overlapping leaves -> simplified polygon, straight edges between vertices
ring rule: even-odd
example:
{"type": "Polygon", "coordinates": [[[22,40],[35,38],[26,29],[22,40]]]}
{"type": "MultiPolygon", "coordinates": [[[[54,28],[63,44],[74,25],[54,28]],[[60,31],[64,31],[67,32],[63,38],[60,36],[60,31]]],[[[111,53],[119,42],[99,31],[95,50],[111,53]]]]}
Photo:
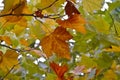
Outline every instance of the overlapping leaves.
{"type": "Polygon", "coordinates": [[[9,71],[13,66],[18,64],[18,59],[17,61],[18,56],[18,52],[17,54],[16,51],[11,50],[7,50],[5,54],[4,55],[1,51],[0,54],[0,69],[2,69],[4,71],[9,71]]]}

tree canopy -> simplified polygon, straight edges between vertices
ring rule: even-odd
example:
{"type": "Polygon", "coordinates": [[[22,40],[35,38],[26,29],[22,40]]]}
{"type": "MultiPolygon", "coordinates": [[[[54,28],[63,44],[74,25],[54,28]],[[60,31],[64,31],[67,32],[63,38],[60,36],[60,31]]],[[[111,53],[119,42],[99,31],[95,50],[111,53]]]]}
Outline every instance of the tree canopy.
{"type": "Polygon", "coordinates": [[[4,5],[2,10],[0,10],[0,80],[119,80],[120,78],[120,0],[114,0],[107,2],[104,0],[28,0],[30,1],[24,0],[3,0],[4,5]],[[108,5],[108,8],[105,8],[104,5],[108,5]]]}

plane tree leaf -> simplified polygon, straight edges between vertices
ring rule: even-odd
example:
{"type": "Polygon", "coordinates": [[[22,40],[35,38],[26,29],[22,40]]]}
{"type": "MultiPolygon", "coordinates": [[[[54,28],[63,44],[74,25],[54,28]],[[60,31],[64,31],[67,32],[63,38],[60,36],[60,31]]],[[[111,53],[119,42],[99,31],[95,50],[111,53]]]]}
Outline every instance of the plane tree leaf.
{"type": "Polygon", "coordinates": [[[110,29],[110,24],[103,18],[105,17],[100,16],[96,15],[98,16],[95,16],[92,18],[91,19],[89,22],[93,27],[95,27],[96,30],[103,33],[108,34],[110,29]]]}
{"type": "Polygon", "coordinates": [[[51,61],[50,66],[54,71],[56,74],[58,78],[55,80],[64,80],[64,76],[65,72],[69,71],[68,70],[68,69],[67,65],[64,65],[60,66],[54,62],[52,62],[51,61]]]}
{"type": "Polygon", "coordinates": [[[112,52],[120,52],[120,46],[116,46],[112,45],[111,48],[107,48],[103,50],[105,51],[112,52]]]}
{"type": "Polygon", "coordinates": [[[41,40],[41,45],[43,50],[48,57],[50,57],[54,52],[58,57],[62,57],[65,58],[70,59],[69,45],[68,44],[66,41],[67,41],[73,37],[67,32],[65,28],[59,27],[57,27],[54,32],[49,35],[45,37],[41,40]]]}
{"type": "Polygon", "coordinates": [[[60,9],[59,8],[61,5],[62,4],[66,1],[64,0],[41,0],[37,5],[36,3],[36,7],[42,9],[46,8],[47,7],[53,3],[55,4],[50,7],[46,9],[47,11],[53,13],[54,12],[58,13],[56,12],[60,9]]]}
{"type": "Polygon", "coordinates": [[[91,0],[93,1],[89,0],[82,0],[83,8],[85,12],[89,12],[92,13],[97,10],[99,10],[103,7],[102,6],[104,0],[91,0]]]}
{"type": "Polygon", "coordinates": [[[65,7],[65,11],[68,16],[70,16],[74,14],[80,14],[80,13],[74,5],[73,2],[72,2],[69,0],[67,0],[67,3],[65,7]]]}
{"type": "Polygon", "coordinates": [[[78,14],[75,14],[73,15],[66,20],[64,20],[58,19],[57,22],[58,24],[65,28],[69,28],[74,29],[77,31],[81,32],[81,33],[85,34],[86,32],[85,26],[84,26],[86,22],[85,21],[85,20],[82,16],[78,14]]]}
{"type": "MultiPolygon", "coordinates": [[[[19,63],[17,59],[18,57],[18,53],[16,53],[16,51],[11,50],[7,50],[5,54],[4,55],[1,51],[0,56],[1,57],[0,60],[1,58],[0,63],[0,68],[4,71],[9,71],[13,66],[18,64],[19,63]]],[[[17,65],[17,67],[18,67],[18,66],[17,65]]]]}

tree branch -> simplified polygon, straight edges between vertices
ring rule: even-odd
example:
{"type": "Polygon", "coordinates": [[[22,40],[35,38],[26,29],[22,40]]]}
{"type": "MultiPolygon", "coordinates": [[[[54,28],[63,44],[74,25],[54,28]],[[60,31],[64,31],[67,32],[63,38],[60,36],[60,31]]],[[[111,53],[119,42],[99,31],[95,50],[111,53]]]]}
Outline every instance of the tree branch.
{"type": "Polygon", "coordinates": [[[11,16],[31,16],[35,17],[34,14],[13,14],[9,13],[11,14],[6,14],[0,15],[0,17],[11,16]]]}
{"type": "Polygon", "coordinates": [[[26,52],[31,50],[18,49],[13,48],[4,44],[0,44],[0,46],[8,48],[15,51],[22,52],[26,52]]]}

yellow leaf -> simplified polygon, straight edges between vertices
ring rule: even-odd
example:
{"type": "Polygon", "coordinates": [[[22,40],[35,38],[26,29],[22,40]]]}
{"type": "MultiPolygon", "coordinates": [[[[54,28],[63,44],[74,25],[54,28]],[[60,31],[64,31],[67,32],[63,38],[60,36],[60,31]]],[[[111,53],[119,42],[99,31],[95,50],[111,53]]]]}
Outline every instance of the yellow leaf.
{"type": "Polygon", "coordinates": [[[108,70],[107,73],[106,71],[102,80],[118,80],[117,77],[117,76],[113,70],[108,70]]]}
{"type": "Polygon", "coordinates": [[[93,13],[95,10],[100,10],[102,6],[104,0],[82,0],[83,6],[84,11],[93,13]]]}
{"type": "Polygon", "coordinates": [[[57,13],[59,9],[59,7],[61,6],[61,4],[63,4],[65,2],[65,0],[56,0],[56,3],[55,0],[41,0],[40,3],[36,4],[36,6],[42,9],[47,7],[53,3],[54,3],[53,5],[46,9],[48,12],[54,12],[54,13],[57,13]],[[55,3],[54,2],[55,2],[55,3]]]}
{"type": "Polygon", "coordinates": [[[0,55],[1,59],[0,64],[0,68],[4,71],[9,71],[14,65],[18,64],[18,59],[17,61],[18,55],[19,54],[12,50],[6,50],[8,51],[4,54],[0,55]]]}
{"type": "MultiPolygon", "coordinates": [[[[26,3],[27,5],[26,0],[14,0],[10,1],[8,0],[4,0],[4,4],[5,6],[3,10],[1,11],[1,15],[8,14],[15,14],[19,15],[23,13],[29,13],[28,10],[27,6],[26,3]],[[9,1],[11,3],[12,2],[11,6],[6,6],[9,5],[9,1]],[[10,8],[9,9],[9,7],[10,7],[10,8]]],[[[23,21],[24,23],[25,24],[27,22],[25,18],[22,16],[4,16],[6,17],[2,17],[0,20],[0,22],[5,23],[9,23],[7,24],[11,23],[15,23],[19,25],[22,25],[23,21]]],[[[25,26],[27,25],[23,25],[25,26]]]]}
{"type": "Polygon", "coordinates": [[[47,34],[45,35],[48,35],[52,32],[54,31],[55,27],[57,24],[55,20],[51,19],[46,19],[42,26],[43,31],[47,34]]]}
{"type": "Polygon", "coordinates": [[[120,46],[116,46],[112,45],[111,47],[113,48],[108,48],[104,49],[104,51],[113,52],[120,52],[120,46]]]}
{"type": "Polygon", "coordinates": [[[75,30],[80,32],[84,34],[86,33],[86,30],[84,26],[85,22],[85,20],[82,16],[78,14],[75,14],[73,15],[69,18],[66,20],[62,20],[58,19],[57,22],[58,24],[65,28],[70,28],[75,29],[75,30]]]}
{"type": "Polygon", "coordinates": [[[4,7],[3,12],[5,13],[11,11],[14,6],[19,3],[19,0],[5,0],[3,1],[4,3],[4,7]]]}
{"type": "Polygon", "coordinates": [[[7,44],[11,45],[11,40],[9,36],[0,36],[0,40],[2,40],[6,42],[7,44]]]}
{"type": "Polygon", "coordinates": [[[41,45],[43,50],[47,56],[48,57],[49,57],[54,53],[59,57],[70,59],[70,57],[69,46],[67,42],[66,44],[66,40],[68,40],[72,38],[72,36],[67,32],[65,28],[59,27],[57,27],[54,32],[49,35],[45,37],[41,40],[41,45]]]}
{"type": "Polygon", "coordinates": [[[94,18],[92,17],[90,21],[89,19],[90,22],[89,23],[94,27],[95,27],[96,30],[100,32],[108,34],[110,29],[110,24],[105,20],[103,16],[94,16],[94,18]]]}
{"type": "Polygon", "coordinates": [[[87,69],[90,68],[97,67],[97,65],[95,61],[93,61],[95,60],[87,56],[84,55],[83,54],[80,62],[79,65],[84,65],[87,69]]]}

